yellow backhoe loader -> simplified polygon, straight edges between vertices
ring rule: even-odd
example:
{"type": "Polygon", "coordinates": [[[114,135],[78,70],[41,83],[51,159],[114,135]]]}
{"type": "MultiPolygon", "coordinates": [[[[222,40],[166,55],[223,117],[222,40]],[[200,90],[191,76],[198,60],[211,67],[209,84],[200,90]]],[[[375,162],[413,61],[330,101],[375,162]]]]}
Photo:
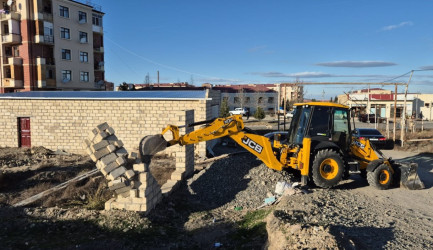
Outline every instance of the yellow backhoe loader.
{"type": "MultiPolygon", "coordinates": [[[[423,189],[424,185],[417,175],[417,163],[397,163],[390,158],[386,158],[377,147],[370,143],[368,139],[360,139],[352,136],[351,123],[351,111],[349,107],[339,104],[323,102],[313,102],[295,104],[296,107],[287,136],[287,140],[282,141],[279,134],[270,139],[264,136],[245,132],[241,115],[235,115],[225,118],[217,118],[212,120],[193,123],[187,126],[205,125],[203,127],[184,135],[180,135],[179,130],[180,126],[169,125],[159,134],[144,137],[140,143],[140,154],[143,162],[149,163],[153,155],[169,146],[194,144],[227,136],[265,163],[267,167],[280,171],[286,168],[292,168],[300,171],[302,184],[305,185],[309,182],[323,188],[329,188],[335,186],[346,176],[350,173],[357,172],[367,177],[368,184],[379,189],[387,189],[395,182],[409,189],[423,189]],[[171,132],[172,140],[166,141],[163,136],[166,132],[171,132]]],[[[391,149],[395,146],[391,139],[380,149],[391,149]]]]}

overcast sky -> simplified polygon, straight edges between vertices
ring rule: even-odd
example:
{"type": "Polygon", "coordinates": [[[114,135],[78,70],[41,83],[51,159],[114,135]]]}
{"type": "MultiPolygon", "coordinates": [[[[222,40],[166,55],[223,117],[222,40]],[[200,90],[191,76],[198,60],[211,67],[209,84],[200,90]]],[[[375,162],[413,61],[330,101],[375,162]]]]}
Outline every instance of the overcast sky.
{"type": "MultiPolygon", "coordinates": [[[[130,83],[143,83],[148,73],[152,82],[156,82],[156,72],[160,70],[160,82],[170,82],[185,81],[200,85],[205,82],[217,84],[272,83],[301,81],[308,82],[350,82],[375,83],[387,81],[413,70],[433,69],[433,1],[369,0],[346,1],[342,0],[257,1],[253,0],[181,0],[144,0],[114,1],[92,0],[102,6],[102,11],[106,13],[104,21],[104,36],[106,80],[119,84],[124,81],[130,83]]],[[[307,86],[307,98],[326,98],[356,89],[367,88],[367,84],[347,86],[307,86]]],[[[416,71],[410,85],[410,92],[433,93],[433,71],[416,71]]],[[[391,81],[407,83],[409,74],[391,81]]],[[[370,87],[383,87],[378,84],[370,87]]]]}

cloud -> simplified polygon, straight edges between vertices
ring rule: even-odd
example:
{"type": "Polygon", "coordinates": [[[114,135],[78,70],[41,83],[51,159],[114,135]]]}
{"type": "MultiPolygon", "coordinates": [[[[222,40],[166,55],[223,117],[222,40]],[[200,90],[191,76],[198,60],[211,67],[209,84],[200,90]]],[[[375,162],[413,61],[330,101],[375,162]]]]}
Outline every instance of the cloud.
{"type": "Polygon", "coordinates": [[[404,27],[405,26],[412,26],[413,24],[414,23],[410,21],[406,21],[395,25],[391,25],[383,27],[382,26],[382,31],[388,31],[404,27]]]}
{"type": "Polygon", "coordinates": [[[424,66],[420,67],[420,69],[425,70],[433,70],[433,65],[429,65],[431,66],[424,66]]]}
{"type": "Polygon", "coordinates": [[[350,67],[354,68],[375,67],[379,67],[394,66],[398,64],[392,62],[378,61],[335,61],[333,62],[327,62],[317,63],[316,65],[320,66],[331,67],[350,67]]]}
{"type": "Polygon", "coordinates": [[[262,77],[275,78],[374,78],[380,80],[386,80],[391,78],[395,76],[385,75],[379,75],[357,74],[352,74],[346,75],[332,74],[321,72],[303,72],[291,73],[271,72],[252,72],[251,75],[257,75],[262,77]]]}
{"type": "Polygon", "coordinates": [[[319,72],[304,72],[292,73],[288,74],[279,72],[254,72],[249,74],[258,75],[264,77],[270,77],[279,78],[290,77],[294,78],[298,77],[307,78],[315,78],[328,77],[332,77],[333,75],[327,73],[319,72]]]}

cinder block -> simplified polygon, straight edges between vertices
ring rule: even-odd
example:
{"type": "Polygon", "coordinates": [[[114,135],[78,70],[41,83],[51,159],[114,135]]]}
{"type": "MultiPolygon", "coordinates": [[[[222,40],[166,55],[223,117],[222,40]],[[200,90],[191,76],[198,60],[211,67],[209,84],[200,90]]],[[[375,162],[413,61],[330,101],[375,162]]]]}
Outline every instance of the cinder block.
{"type": "Polygon", "coordinates": [[[116,146],[115,146],[111,144],[110,144],[106,147],[110,153],[117,151],[116,150],[116,146]]]}
{"type": "Polygon", "coordinates": [[[115,202],[115,198],[112,198],[106,202],[105,203],[105,210],[108,211],[112,209],[112,203],[115,202]]]}
{"type": "MultiPolygon", "coordinates": [[[[117,161],[115,160],[119,157],[114,153],[111,153],[107,155],[100,159],[100,160],[103,164],[107,166],[109,164],[112,162],[117,161]]],[[[108,152],[108,149],[104,149],[107,150],[108,152]]],[[[121,165],[120,163],[119,165],[121,165]]]]}
{"type": "Polygon", "coordinates": [[[90,146],[91,150],[94,152],[99,150],[109,145],[108,141],[105,140],[101,140],[101,141],[90,146]]]}
{"type": "Polygon", "coordinates": [[[111,153],[105,148],[104,148],[89,155],[91,159],[95,162],[105,156],[111,153]]]}
{"type": "Polygon", "coordinates": [[[130,180],[135,176],[135,172],[132,170],[128,170],[125,172],[125,176],[130,180]]]}
{"type": "Polygon", "coordinates": [[[144,184],[145,182],[146,184],[149,177],[150,173],[148,172],[142,172],[144,173],[140,173],[139,176],[139,181],[144,184]]]}
{"type": "Polygon", "coordinates": [[[132,198],[132,202],[134,203],[141,204],[146,204],[147,200],[147,198],[145,197],[135,197],[137,198],[132,198]]]}
{"type": "Polygon", "coordinates": [[[114,142],[114,144],[116,147],[120,147],[119,148],[124,146],[123,142],[120,140],[118,140],[114,142]]]}
{"type": "Polygon", "coordinates": [[[118,202],[114,201],[113,203],[112,201],[111,208],[113,209],[117,209],[121,210],[125,209],[125,203],[121,202],[118,202]]]}
{"type": "Polygon", "coordinates": [[[125,186],[125,187],[118,189],[115,190],[116,194],[128,193],[128,197],[129,195],[129,191],[133,188],[129,186],[125,186]]]}
{"type": "Polygon", "coordinates": [[[113,191],[114,190],[119,189],[125,187],[126,187],[126,183],[120,178],[109,182],[108,185],[109,189],[113,191]]]}
{"type": "Polygon", "coordinates": [[[140,211],[143,212],[149,212],[147,208],[147,204],[141,204],[140,207],[140,211]]]}
{"type": "Polygon", "coordinates": [[[141,164],[133,164],[133,170],[137,172],[144,172],[148,169],[146,169],[146,165],[143,163],[139,163],[141,164]]]}
{"type": "Polygon", "coordinates": [[[98,132],[102,132],[110,127],[109,126],[107,123],[108,122],[103,122],[105,123],[102,123],[96,126],[96,128],[100,131],[98,132]]]}
{"type": "Polygon", "coordinates": [[[121,175],[123,175],[126,171],[125,167],[121,166],[123,167],[120,167],[110,172],[109,176],[108,174],[108,179],[113,180],[114,180],[121,175]]]}
{"type": "Polygon", "coordinates": [[[135,152],[131,152],[128,154],[128,158],[130,159],[134,159],[138,158],[138,154],[135,152]]]}
{"type": "Polygon", "coordinates": [[[136,189],[132,188],[130,191],[130,197],[133,198],[137,198],[138,196],[138,189],[136,189]]]}
{"type": "Polygon", "coordinates": [[[105,176],[107,175],[114,170],[120,166],[115,162],[113,162],[111,163],[106,166],[102,168],[101,167],[101,171],[104,175],[105,176]]]}
{"type": "Polygon", "coordinates": [[[128,155],[128,153],[126,149],[122,147],[120,148],[116,151],[116,153],[117,155],[127,157],[128,155]]]}
{"type": "Polygon", "coordinates": [[[179,171],[178,170],[174,171],[171,175],[171,179],[174,180],[182,180],[184,173],[184,171],[179,171]]]}
{"type": "Polygon", "coordinates": [[[111,144],[115,145],[114,142],[118,141],[118,139],[115,135],[111,135],[105,138],[105,140],[106,140],[111,144]]]}
{"type": "Polygon", "coordinates": [[[108,137],[108,134],[102,131],[97,134],[95,136],[93,140],[93,142],[98,142],[102,140],[107,137],[108,137]]]}
{"type": "Polygon", "coordinates": [[[115,133],[114,129],[112,127],[108,127],[106,130],[106,132],[110,135],[114,135],[115,133]]]}
{"type": "Polygon", "coordinates": [[[90,140],[89,139],[85,139],[83,142],[84,149],[85,148],[90,147],[92,144],[90,140]]]}
{"type": "Polygon", "coordinates": [[[89,132],[88,138],[90,142],[93,142],[95,137],[98,132],[99,131],[95,128],[93,129],[91,129],[93,130],[89,132]]]}
{"type": "Polygon", "coordinates": [[[116,158],[116,160],[117,164],[122,165],[126,164],[127,163],[126,159],[122,156],[120,156],[116,158]]]}
{"type": "Polygon", "coordinates": [[[145,189],[139,189],[139,194],[137,195],[141,198],[147,198],[151,196],[153,192],[153,188],[152,187],[148,187],[145,189]]]}
{"type": "Polygon", "coordinates": [[[130,204],[126,204],[126,205],[125,209],[129,211],[141,211],[141,204],[136,204],[132,203],[130,204]]]}

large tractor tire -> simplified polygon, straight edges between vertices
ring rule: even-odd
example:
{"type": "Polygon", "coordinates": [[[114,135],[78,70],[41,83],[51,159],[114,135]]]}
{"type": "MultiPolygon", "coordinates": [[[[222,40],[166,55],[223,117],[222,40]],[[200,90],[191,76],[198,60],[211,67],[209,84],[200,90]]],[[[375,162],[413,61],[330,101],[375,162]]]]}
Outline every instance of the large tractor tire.
{"type": "Polygon", "coordinates": [[[383,190],[388,189],[391,185],[393,181],[393,176],[391,170],[391,169],[388,165],[384,164],[383,164],[379,166],[372,172],[367,172],[367,180],[370,186],[372,186],[378,189],[383,190]]]}
{"type": "Polygon", "coordinates": [[[312,176],[314,184],[320,187],[325,188],[330,188],[338,184],[342,178],[345,170],[344,162],[340,154],[330,149],[325,149],[317,152],[314,160],[312,166],[312,176]]]}

